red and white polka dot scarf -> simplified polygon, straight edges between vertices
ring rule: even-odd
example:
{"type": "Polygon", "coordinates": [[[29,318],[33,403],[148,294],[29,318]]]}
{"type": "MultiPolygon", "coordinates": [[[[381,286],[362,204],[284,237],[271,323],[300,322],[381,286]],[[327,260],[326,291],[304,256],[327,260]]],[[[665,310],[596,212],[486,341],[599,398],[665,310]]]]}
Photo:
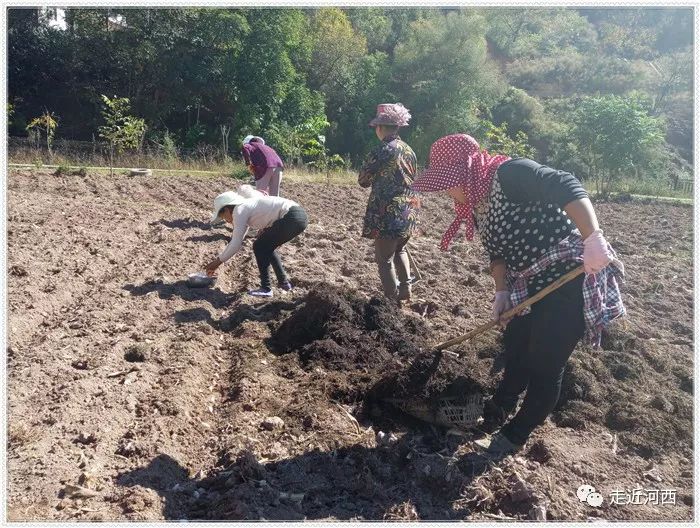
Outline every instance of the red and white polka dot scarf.
{"type": "Polygon", "coordinates": [[[428,167],[414,182],[412,189],[421,192],[431,192],[447,190],[456,187],[462,187],[468,200],[465,204],[454,203],[456,217],[443,236],[440,247],[443,251],[448,249],[450,243],[458,231],[462,223],[466,223],[466,239],[472,241],[474,233],[473,210],[476,204],[488,196],[494,176],[498,167],[511,158],[504,155],[492,156],[481,149],[476,140],[467,134],[454,134],[438,139],[431,147],[428,167]]]}

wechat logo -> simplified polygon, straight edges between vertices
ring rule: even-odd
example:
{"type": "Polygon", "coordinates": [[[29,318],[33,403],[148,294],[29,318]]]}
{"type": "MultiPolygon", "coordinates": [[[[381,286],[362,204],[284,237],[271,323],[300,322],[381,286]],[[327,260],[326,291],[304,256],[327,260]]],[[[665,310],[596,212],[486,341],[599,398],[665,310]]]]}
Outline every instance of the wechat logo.
{"type": "Polygon", "coordinates": [[[591,506],[595,507],[599,507],[603,504],[604,500],[602,495],[596,491],[594,487],[590,485],[584,484],[577,489],[576,494],[580,502],[587,502],[591,506]]]}

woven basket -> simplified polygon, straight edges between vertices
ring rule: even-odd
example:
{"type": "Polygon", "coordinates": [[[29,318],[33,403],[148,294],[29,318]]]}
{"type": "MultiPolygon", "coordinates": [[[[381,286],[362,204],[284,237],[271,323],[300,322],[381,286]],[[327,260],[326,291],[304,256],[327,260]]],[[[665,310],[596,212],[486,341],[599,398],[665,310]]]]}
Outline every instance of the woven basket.
{"type": "Polygon", "coordinates": [[[458,396],[446,396],[429,403],[424,401],[391,399],[385,400],[407,414],[427,422],[442,426],[466,430],[475,427],[483,413],[483,395],[478,393],[458,396]]]}

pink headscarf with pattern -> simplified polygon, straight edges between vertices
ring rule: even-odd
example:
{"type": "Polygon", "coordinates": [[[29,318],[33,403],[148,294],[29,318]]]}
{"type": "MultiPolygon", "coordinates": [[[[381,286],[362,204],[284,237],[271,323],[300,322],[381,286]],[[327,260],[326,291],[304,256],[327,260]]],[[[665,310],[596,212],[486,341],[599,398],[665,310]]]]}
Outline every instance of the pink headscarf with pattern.
{"type": "Polygon", "coordinates": [[[466,134],[452,134],[439,139],[431,147],[428,168],[413,182],[412,189],[421,192],[430,192],[447,190],[456,187],[463,187],[467,200],[465,204],[454,203],[456,217],[443,236],[440,247],[443,251],[447,249],[462,223],[466,223],[466,239],[472,241],[474,233],[473,211],[475,206],[489,194],[494,176],[498,167],[511,158],[504,155],[491,156],[488,152],[481,150],[477,140],[466,134]]]}

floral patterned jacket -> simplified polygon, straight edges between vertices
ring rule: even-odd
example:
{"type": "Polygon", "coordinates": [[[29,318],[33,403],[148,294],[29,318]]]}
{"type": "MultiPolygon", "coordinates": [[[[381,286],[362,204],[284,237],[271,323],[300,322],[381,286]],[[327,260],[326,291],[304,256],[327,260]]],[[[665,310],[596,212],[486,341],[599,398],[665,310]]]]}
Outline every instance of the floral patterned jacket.
{"type": "Polygon", "coordinates": [[[416,226],[420,203],[416,193],[410,189],[416,175],[417,165],[416,155],[411,148],[396,135],[384,138],[381,145],[371,152],[361,167],[358,178],[359,185],[363,187],[372,187],[364,220],[363,237],[372,238],[402,238],[411,236],[416,226]]]}

